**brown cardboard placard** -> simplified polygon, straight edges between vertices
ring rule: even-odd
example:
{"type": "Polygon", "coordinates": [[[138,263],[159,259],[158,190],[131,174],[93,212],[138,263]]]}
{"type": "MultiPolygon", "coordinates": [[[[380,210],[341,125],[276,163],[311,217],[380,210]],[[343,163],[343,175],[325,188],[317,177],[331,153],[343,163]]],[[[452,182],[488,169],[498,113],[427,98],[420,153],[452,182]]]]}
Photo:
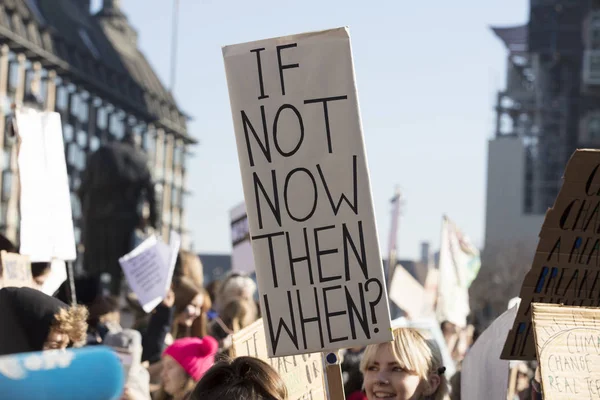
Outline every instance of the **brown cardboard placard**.
{"type": "Polygon", "coordinates": [[[323,361],[320,353],[269,358],[268,356],[266,338],[262,318],[232,336],[232,345],[234,357],[247,356],[258,358],[270,364],[280,375],[286,384],[290,400],[305,399],[325,399],[325,393],[323,377],[323,361]]]}
{"type": "Polygon", "coordinates": [[[531,269],[527,274],[522,285],[520,296],[522,300],[512,328],[508,335],[501,357],[506,360],[533,360],[537,357],[531,320],[531,303],[548,303],[595,307],[600,305],[600,150],[576,150],[568,162],[564,175],[564,182],[553,207],[547,211],[541,231],[538,245],[531,269]]]}
{"type": "Polygon", "coordinates": [[[2,266],[2,277],[1,282],[3,287],[32,287],[33,281],[31,270],[31,264],[28,256],[21,255],[16,253],[9,253],[1,250],[0,255],[2,266]]]}
{"type": "Polygon", "coordinates": [[[575,400],[596,398],[600,397],[600,308],[572,307],[551,304],[533,303],[532,308],[533,327],[543,389],[544,399],[549,400],[570,399],[575,400]]]}

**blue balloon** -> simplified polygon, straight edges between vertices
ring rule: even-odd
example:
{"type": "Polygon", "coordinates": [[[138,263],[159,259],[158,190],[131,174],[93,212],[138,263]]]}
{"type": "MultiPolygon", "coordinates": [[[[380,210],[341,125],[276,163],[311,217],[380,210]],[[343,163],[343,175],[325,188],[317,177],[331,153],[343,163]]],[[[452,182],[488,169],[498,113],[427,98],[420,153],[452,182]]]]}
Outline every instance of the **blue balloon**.
{"type": "Polygon", "coordinates": [[[79,349],[53,350],[41,352],[23,353],[0,357],[0,395],[3,399],[36,400],[117,400],[122,395],[125,383],[124,371],[120,360],[115,352],[104,346],[94,346],[79,349]]]}

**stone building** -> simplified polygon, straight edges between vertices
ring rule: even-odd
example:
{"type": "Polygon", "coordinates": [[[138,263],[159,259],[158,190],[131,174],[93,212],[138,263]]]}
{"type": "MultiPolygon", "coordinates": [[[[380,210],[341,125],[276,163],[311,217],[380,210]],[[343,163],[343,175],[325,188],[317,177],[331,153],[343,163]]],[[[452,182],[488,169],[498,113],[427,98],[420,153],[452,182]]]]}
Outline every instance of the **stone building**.
{"type": "Polygon", "coordinates": [[[0,230],[13,240],[19,237],[18,190],[16,147],[7,134],[6,121],[11,115],[11,104],[36,103],[39,108],[61,113],[76,240],[80,241],[81,227],[81,208],[76,194],[86,162],[87,155],[103,144],[122,138],[126,132],[134,132],[148,155],[156,184],[155,188],[161,219],[160,229],[164,236],[172,229],[182,234],[184,248],[189,246],[189,234],[185,226],[186,160],[189,156],[188,148],[196,142],[187,132],[188,117],[181,111],[171,93],[166,89],[137,45],[137,33],[119,7],[119,0],[105,0],[97,14],[90,13],[90,0],[1,0],[0,5],[0,127],[0,146],[2,154],[0,181],[0,230]]]}

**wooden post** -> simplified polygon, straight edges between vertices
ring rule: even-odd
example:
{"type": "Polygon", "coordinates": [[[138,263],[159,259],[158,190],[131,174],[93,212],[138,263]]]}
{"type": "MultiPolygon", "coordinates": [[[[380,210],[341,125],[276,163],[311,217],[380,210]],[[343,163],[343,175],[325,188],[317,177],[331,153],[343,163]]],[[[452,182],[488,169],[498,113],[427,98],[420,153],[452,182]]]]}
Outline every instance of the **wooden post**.
{"type": "Polygon", "coordinates": [[[339,353],[339,351],[329,353],[323,353],[323,360],[324,364],[327,398],[329,400],[345,400],[345,395],[339,353]]]}

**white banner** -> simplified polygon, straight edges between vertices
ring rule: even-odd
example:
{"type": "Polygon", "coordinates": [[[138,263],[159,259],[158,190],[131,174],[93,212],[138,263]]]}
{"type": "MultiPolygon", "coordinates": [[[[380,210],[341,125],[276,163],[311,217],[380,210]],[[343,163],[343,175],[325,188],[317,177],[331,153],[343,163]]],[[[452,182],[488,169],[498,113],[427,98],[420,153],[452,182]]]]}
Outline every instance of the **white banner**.
{"type": "Polygon", "coordinates": [[[254,273],[255,269],[250,237],[247,214],[246,212],[245,203],[241,203],[230,211],[232,246],[232,271],[248,274],[254,273]]]}
{"type": "Polygon", "coordinates": [[[466,327],[466,319],[470,312],[468,288],[478,273],[481,264],[478,249],[470,243],[469,239],[457,228],[455,224],[445,216],[443,221],[439,260],[439,279],[437,309],[437,317],[440,322],[448,321],[460,327],[466,327]]]}
{"type": "Polygon", "coordinates": [[[20,253],[30,257],[31,262],[49,262],[53,260],[71,261],[76,259],[76,244],[74,235],[69,184],[66,165],[60,114],[53,112],[40,112],[30,109],[18,110],[16,117],[20,142],[18,159],[21,197],[20,198],[21,219],[20,234],[20,253]]]}
{"type": "Polygon", "coordinates": [[[372,201],[371,190],[359,112],[348,29],[338,29],[291,36],[225,47],[223,51],[252,244],[268,346],[269,356],[283,356],[358,346],[392,340],[389,311],[372,201]]]}

